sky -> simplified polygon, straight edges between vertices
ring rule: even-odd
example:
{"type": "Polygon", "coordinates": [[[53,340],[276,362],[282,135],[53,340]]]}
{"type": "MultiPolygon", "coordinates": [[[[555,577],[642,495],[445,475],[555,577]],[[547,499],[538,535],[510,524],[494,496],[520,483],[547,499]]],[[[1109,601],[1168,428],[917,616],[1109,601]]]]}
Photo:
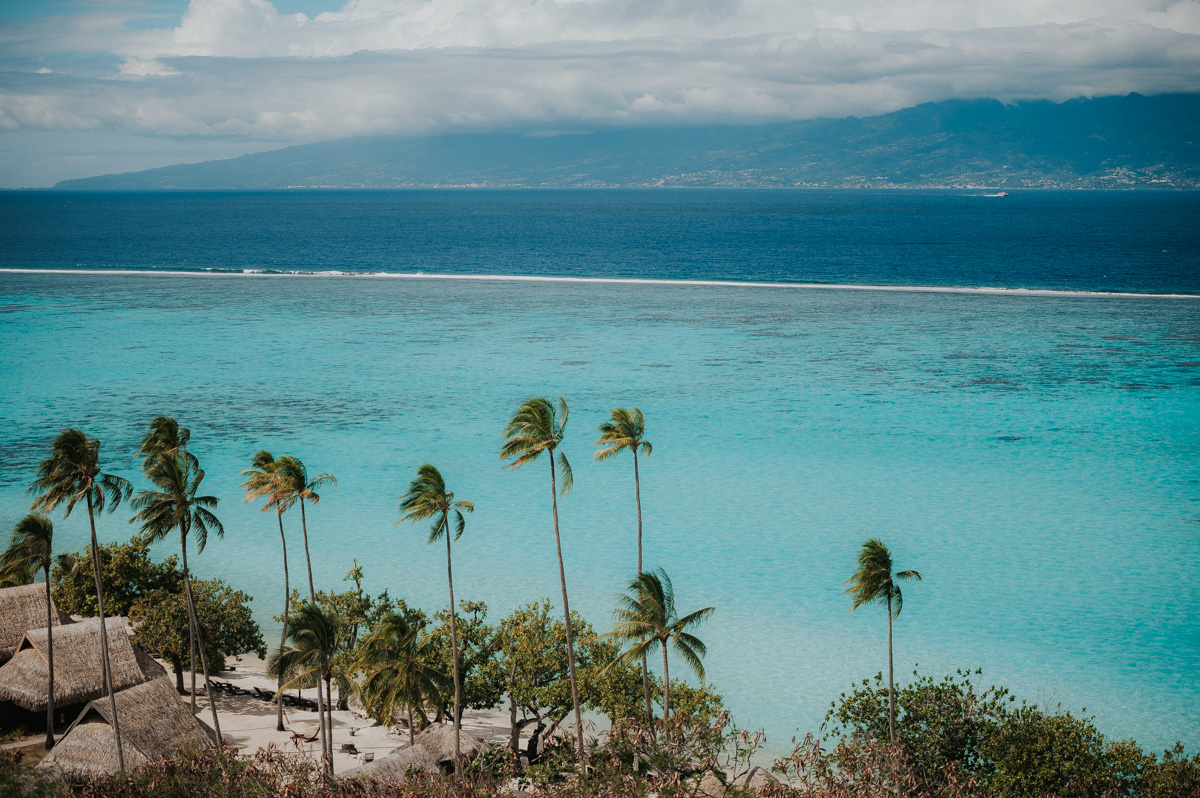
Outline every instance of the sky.
{"type": "Polygon", "coordinates": [[[0,187],[52,185],[56,180],[228,157],[296,144],[354,136],[504,129],[540,134],[615,126],[730,124],[884,113],[924,102],[990,96],[1004,101],[1200,91],[1200,0],[349,0],[43,0],[37,3],[0,0],[0,187]]]}

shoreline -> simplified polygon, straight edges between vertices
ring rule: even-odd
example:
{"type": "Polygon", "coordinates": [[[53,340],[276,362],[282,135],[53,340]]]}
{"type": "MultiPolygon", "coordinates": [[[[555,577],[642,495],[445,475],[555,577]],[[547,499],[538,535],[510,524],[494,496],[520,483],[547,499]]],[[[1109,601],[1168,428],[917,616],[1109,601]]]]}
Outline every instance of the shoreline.
{"type": "Polygon", "coordinates": [[[420,272],[385,272],[297,271],[248,269],[218,271],[210,268],[195,270],[123,269],[9,268],[0,268],[0,274],[23,274],[206,277],[283,278],[325,278],[431,280],[518,283],[552,283],[614,285],[640,285],[670,287],[704,287],[849,291],[893,293],[919,293],[1019,297],[1177,300],[1200,301],[1200,293],[1176,292],[1169,293],[997,287],[939,286],[729,280],[527,275],[431,274],[420,272]]]}

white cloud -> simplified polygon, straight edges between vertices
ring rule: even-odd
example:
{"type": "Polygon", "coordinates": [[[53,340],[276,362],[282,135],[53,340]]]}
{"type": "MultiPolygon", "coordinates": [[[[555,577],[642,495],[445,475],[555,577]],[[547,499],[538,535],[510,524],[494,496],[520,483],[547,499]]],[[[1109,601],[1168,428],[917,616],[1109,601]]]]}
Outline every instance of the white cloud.
{"type": "Polygon", "coordinates": [[[816,0],[355,0],[319,15],[282,14],[267,0],[193,0],[179,20],[138,20],[116,6],[0,26],[0,130],[105,131],[138,135],[243,141],[250,150],[265,142],[299,142],[358,135],[498,127],[559,130],[610,124],[727,123],[880,113],[925,101],[965,96],[1010,99],[1200,90],[1200,0],[816,0]]]}

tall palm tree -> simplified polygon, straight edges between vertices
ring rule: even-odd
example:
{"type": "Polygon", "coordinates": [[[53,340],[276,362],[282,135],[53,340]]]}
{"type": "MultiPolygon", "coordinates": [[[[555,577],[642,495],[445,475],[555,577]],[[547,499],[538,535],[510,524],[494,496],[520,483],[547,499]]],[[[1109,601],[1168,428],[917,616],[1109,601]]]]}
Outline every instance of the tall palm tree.
{"type": "MultiPolygon", "coordinates": [[[[643,413],[636,407],[631,410],[626,408],[615,408],[611,410],[611,420],[599,426],[600,436],[594,445],[603,447],[595,453],[595,461],[600,462],[610,459],[624,450],[632,452],[635,481],[635,496],[638,528],[637,543],[637,574],[643,573],[643,556],[642,547],[643,531],[638,460],[639,449],[643,450],[646,456],[651,456],[653,449],[652,444],[644,439],[645,427],[643,413]]],[[[653,717],[647,659],[644,653],[641,661],[644,699],[648,718],[653,717]]]]}
{"type": "Polygon", "coordinates": [[[903,597],[897,581],[922,580],[921,574],[913,569],[894,573],[890,551],[881,540],[872,538],[863,544],[858,556],[858,569],[846,583],[848,587],[845,592],[852,597],[851,612],[868,603],[886,604],[888,611],[888,667],[889,689],[889,734],[891,743],[895,743],[897,738],[895,724],[895,695],[893,675],[893,622],[900,614],[903,604],[903,597]]]}
{"type": "Polygon", "coordinates": [[[668,642],[672,645],[679,656],[704,680],[705,674],[701,659],[706,653],[706,645],[689,631],[707,619],[715,610],[714,606],[695,611],[681,618],[677,613],[672,583],[664,569],[654,571],[640,573],[630,582],[626,593],[618,595],[619,606],[613,613],[615,623],[613,631],[606,635],[631,645],[619,658],[629,662],[643,657],[656,642],[661,645],[663,663],[664,719],[670,715],[670,683],[668,659],[668,642]]]}
{"type": "MultiPolygon", "coordinates": [[[[565,400],[560,396],[556,407],[549,399],[542,397],[531,398],[520,406],[504,430],[500,458],[509,461],[507,468],[514,470],[534,461],[544,453],[549,453],[553,521],[565,621],[567,654],[580,761],[586,763],[580,700],[576,675],[573,635],[563,561],[557,509],[558,494],[554,452],[562,442],[569,413],[565,400]]],[[[567,494],[573,484],[573,474],[564,452],[558,450],[558,465],[562,471],[562,495],[567,494]]]]}
{"type": "Polygon", "coordinates": [[[106,508],[111,513],[132,494],[132,486],[128,480],[102,471],[99,464],[100,441],[89,437],[79,428],[60,430],[51,444],[51,456],[37,466],[37,477],[26,490],[32,493],[40,492],[30,509],[50,513],[60,505],[65,505],[64,518],[68,517],[78,503],[84,500],[88,510],[91,539],[91,552],[100,623],[102,675],[109,697],[119,768],[124,771],[125,766],[114,692],[106,623],[100,561],[94,516],[106,508]]]}
{"type": "Polygon", "coordinates": [[[47,721],[45,748],[50,751],[54,744],[54,656],[53,633],[53,605],[51,595],[51,568],[54,561],[52,553],[53,545],[53,524],[47,516],[38,514],[28,514],[18,522],[13,531],[8,549],[0,557],[0,572],[13,572],[22,574],[42,568],[45,578],[47,646],[48,656],[48,688],[47,721]]]}
{"type": "Polygon", "coordinates": [[[362,687],[364,696],[378,704],[381,723],[391,724],[396,708],[401,705],[405,708],[408,721],[410,746],[415,743],[413,712],[428,701],[440,697],[448,686],[445,675],[429,664],[433,656],[427,636],[422,636],[420,627],[410,621],[401,613],[391,612],[381,618],[375,629],[363,639],[356,667],[365,677],[362,687]]]}
{"type": "MultiPolygon", "coordinates": [[[[276,472],[276,460],[268,450],[261,450],[252,457],[251,467],[240,474],[248,479],[241,487],[246,488],[245,501],[250,502],[257,498],[265,498],[263,512],[274,509],[277,515],[283,557],[284,593],[285,597],[280,649],[286,644],[288,630],[290,599],[290,580],[287,556],[286,540],[282,519],[285,508],[283,501],[286,497],[286,486],[276,472]]],[[[277,731],[284,731],[282,692],[277,699],[277,731]]],[[[283,680],[281,675],[278,684],[282,686],[283,680]]]]}
{"type": "Polygon", "coordinates": [[[459,672],[459,648],[456,624],[456,607],[453,590],[450,525],[452,516],[454,520],[454,540],[458,540],[466,527],[463,513],[473,512],[473,504],[467,500],[454,500],[454,494],[447,489],[442,475],[433,465],[425,464],[419,467],[416,478],[411,482],[407,494],[401,498],[400,508],[403,514],[398,524],[404,521],[415,522],[433,518],[428,540],[430,545],[444,537],[447,551],[447,567],[450,608],[450,624],[452,648],[452,669],[454,689],[455,769],[456,777],[461,775],[460,746],[461,724],[461,684],[459,672]]]}
{"type": "Polygon", "coordinates": [[[304,505],[305,501],[317,504],[320,499],[317,489],[326,485],[337,486],[336,478],[329,474],[323,473],[310,477],[305,466],[301,460],[293,456],[284,455],[275,460],[273,471],[280,480],[281,492],[279,500],[281,511],[285,511],[298,501],[301,510],[302,528],[310,594],[310,601],[316,602],[315,590],[312,575],[304,505]]]}
{"type": "MultiPolygon", "coordinates": [[[[146,458],[146,477],[158,490],[144,490],[133,500],[133,507],[139,511],[133,520],[141,522],[143,531],[151,542],[157,542],[178,529],[181,546],[185,592],[189,618],[189,637],[193,650],[199,649],[202,670],[218,742],[221,737],[215,694],[210,683],[202,633],[196,612],[188,562],[187,540],[190,534],[196,540],[198,554],[204,551],[210,531],[223,538],[224,527],[209,508],[215,508],[219,502],[215,496],[196,495],[205,475],[194,457],[184,457],[176,452],[146,458]]],[[[193,688],[192,705],[195,713],[195,692],[193,688]]]]}
{"type": "MultiPolygon", "coordinates": [[[[147,473],[155,458],[167,455],[176,455],[188,461],[191,466],[199,468],[197,459],[187,451],[187,445],[190,440],[190,429],[180,426],[175,418],[161,415],[152,420],[136,454],[143,456],[143,469],[147,473]]],[[[195,635],[191,633],[189,616],[190,663],[191,687],[190,693],[192,714],[196,714],[196,662],[197,656],[195,635]]]]}
{"type": "Polygon", "coordinates": [[[288,679],[279,689],[280,693],[289,688],[317,686],[320,730],[324,766],[327,773],[333,775],[332,731],[330,705],[327,697],[331,698],[331,683],[335,675],[335,659],[340,648],[343,631],[343,620],[333,607],[305,600],[298,607],[292,619],[289,638],[292,642],[274,655],[269,664],[269,672],[273,675],[283,675],[288,679]],[[321,687],[323,683],[326,688],[323,696],[321,687]]]}

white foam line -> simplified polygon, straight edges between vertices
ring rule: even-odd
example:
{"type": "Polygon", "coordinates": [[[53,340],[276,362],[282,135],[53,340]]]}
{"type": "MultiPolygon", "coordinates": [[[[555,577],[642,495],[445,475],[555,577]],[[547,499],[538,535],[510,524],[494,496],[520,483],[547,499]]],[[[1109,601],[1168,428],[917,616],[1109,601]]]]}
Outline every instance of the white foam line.
{"type": "Polygon", "coordinates": [[[770,288],[787,289],[858,291],[902,293],[965,294],[1003,296],[1041,297],[1200,300],[1200,294],[1186,293],[1153,293],[988,287],[965,287],[782,282],[685,279],[511,275],[481,275],[409,273],[292,272],[246,270],[242,272],[226,271],[59,269],[0,268],[0,274],[73,274],[139,276],[278,278],[306,277],[310,278],[395,279],[499,282],[643,285],[678,287],[770,288]]]}

